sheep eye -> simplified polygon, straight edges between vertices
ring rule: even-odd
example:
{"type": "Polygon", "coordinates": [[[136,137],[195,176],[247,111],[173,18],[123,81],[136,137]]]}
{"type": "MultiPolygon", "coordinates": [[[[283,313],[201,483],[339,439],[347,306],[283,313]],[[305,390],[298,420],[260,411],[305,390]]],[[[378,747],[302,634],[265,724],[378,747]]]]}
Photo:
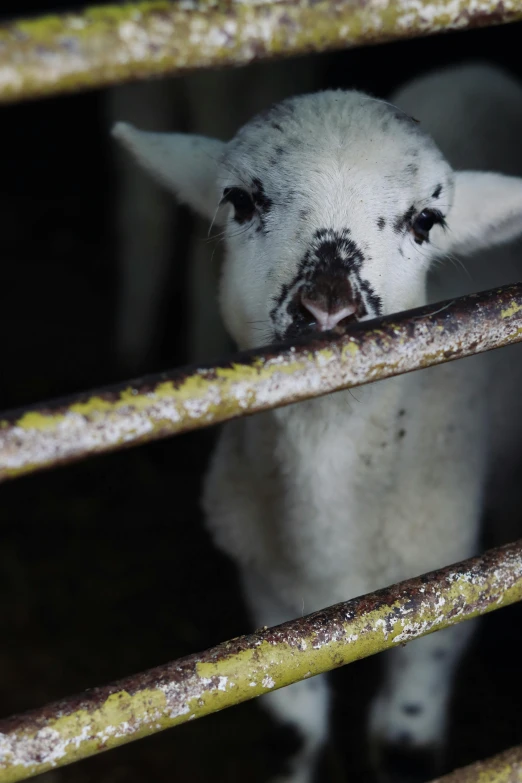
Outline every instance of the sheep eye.
{"type": "Polygon", "coordinates": [[[444,218],[442,214],[436,210],[425,209],[418,214],[414,220],[412,225],[415,241],[420,244],[425,241],[429,241],[429,233],[435,224],[439,224],[444,225],[444,218]]]}
{"type": "Polygon", "coordinates": [[[234,218],[241,223],[250,220],[253,216],[255,209],[254,203],[250,195],[242,189],[233,187],[234,188],[226,188],[223,193],[223,201],[230,203],[234,207],[235,213],[234,218]]]}

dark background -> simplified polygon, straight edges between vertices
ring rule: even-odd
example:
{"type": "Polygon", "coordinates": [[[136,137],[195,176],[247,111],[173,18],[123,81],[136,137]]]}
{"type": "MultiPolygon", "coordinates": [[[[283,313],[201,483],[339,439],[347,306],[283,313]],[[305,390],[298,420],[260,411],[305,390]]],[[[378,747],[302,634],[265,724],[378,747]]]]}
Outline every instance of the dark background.
{"type": "MultiPolygon", "coordinates": [[[[0,494],[0,716],[18,712],[204,648],[251,629],[239,597],[233,566],[213,548],[203,530],[198,505],[200,479],[216,432],[208,430],[1,485],[0,494]]],[[[105,124],[102,91],[2,107],[0,130],[0,324],[3,340],[0,380],[0,409],[18,406],[121,379],[125,375],[114,357],[113,322],[117,284],[112,214],[115,190],[112,150],[105,124]]],[[[282,736],[252,702],[45,776],[45,781],[118,783],[265,780],[278,758],[282,736]]],[[[522,742],[520,654],[522,612],[516,606],[486,618],[461,668],[455,700],[448,765],[464,764],[522,742]]],[[[319,56],[326,86],[355,86],[383,96],[402,80],[432,66],[470,58],[492,59],[522,77],[521,24],[319,56]]],[[[366,705],[374,686],[379,660],[359,662],[336,674],[336,708],[333,737],[334,759],[322,779],[343,780],[343,767],[354,783],[372,782],[364,753],[363,728],[366,705]]],[[[157,371],[186,361],[184,282],[178,273],[168,284],[168,316],[155,358],[142,370],[157,371]]],[[[58,9],[56,4],[20,2],[2,10],[3,17],[58,9]]]]}

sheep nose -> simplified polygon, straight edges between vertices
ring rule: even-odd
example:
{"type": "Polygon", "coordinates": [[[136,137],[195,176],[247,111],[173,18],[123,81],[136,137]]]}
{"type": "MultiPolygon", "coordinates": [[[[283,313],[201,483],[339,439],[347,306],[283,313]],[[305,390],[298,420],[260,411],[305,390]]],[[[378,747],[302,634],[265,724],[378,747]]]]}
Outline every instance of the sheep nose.
{"type": "Polygon", "coordinates": [[[348,320],[355,321],[366,314],[361,298],[354,289],[345,271],[341,270],[338,274],[326,273],[316,274],[296,292],[293,307],[294,320],[289,329],[287,336],[298,334],[312,330],[321,332],[334,329],[337,325],[348,320]]]}
{"type": "Polygon", "coordinates": [[[328,306],[327,302],[323,299],[314,300],[308,296],[301,295],[301,303],[306,310],[311,314],[316,322],[319,331],[326,331],[332,329],[344,319],[356,314],[357,308],[355,304],[350,302],[338,303],[333,306],[328,306]]]}

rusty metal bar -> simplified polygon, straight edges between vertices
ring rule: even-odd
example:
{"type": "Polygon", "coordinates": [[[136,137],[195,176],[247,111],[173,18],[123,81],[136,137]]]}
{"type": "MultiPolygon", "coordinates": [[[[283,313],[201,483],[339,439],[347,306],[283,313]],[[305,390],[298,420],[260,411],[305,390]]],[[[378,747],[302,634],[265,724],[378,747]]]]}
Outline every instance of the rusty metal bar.
{"type": "Polygon", "coordinates": [[[190,69],[244,64],[262,58],[303,54],[429,34],[441,31],[499,24],[522,19],[522,0],[440,0],[276,0],[270,3],[260,0],[181,0],[176,2],[155,1],[91,8],[81,12],[16,21],[0,27],[0,101],[12,101],[92,87],[101,87],[124,81],[182,72],[190,69]]]}
{"type": "Polygon", "coordinates": [[[457,770],[448,775],[431,782],[434,783],[522,783],[522,745],[506,751],[494,757],[457,770]]]}
{"type": "Polygon", "coordinates": [[[355,661],[522,599],[522,544],[521,540],[458,564],[337,605],[285,624],[231,640],[200,654],[193,655],[118,682],[0,722],[0,783],[12,783],[242,702],[298,681],[355,661]]]}
{"type": "Polygon", "coordinates": [[[353,387],[517,342],[522,340],[522,283],[371,321],[306,340],[237,354],[223,364],[210,365],[204,368],[186,368],[21,410],[0,414],[0,481],[27,473],[198,428],[343,389],[353,387]]]}

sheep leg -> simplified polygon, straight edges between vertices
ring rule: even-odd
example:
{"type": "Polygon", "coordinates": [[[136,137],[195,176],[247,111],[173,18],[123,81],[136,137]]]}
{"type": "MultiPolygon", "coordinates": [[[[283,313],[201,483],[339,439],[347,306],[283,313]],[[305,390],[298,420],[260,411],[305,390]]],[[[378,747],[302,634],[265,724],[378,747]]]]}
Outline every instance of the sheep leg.
{"type": "Polygon", "coordinates": [[[454,674],[458,663],[472,635],[475,625],[467,622],[414,641],[403,647],[398,647],[386,654],[386,667],[385,680],[371,706],[370,715],[370,737],[376,762],[383,780],[392,783],[422,783],[438,774],[443,755],[454,674]]]}

